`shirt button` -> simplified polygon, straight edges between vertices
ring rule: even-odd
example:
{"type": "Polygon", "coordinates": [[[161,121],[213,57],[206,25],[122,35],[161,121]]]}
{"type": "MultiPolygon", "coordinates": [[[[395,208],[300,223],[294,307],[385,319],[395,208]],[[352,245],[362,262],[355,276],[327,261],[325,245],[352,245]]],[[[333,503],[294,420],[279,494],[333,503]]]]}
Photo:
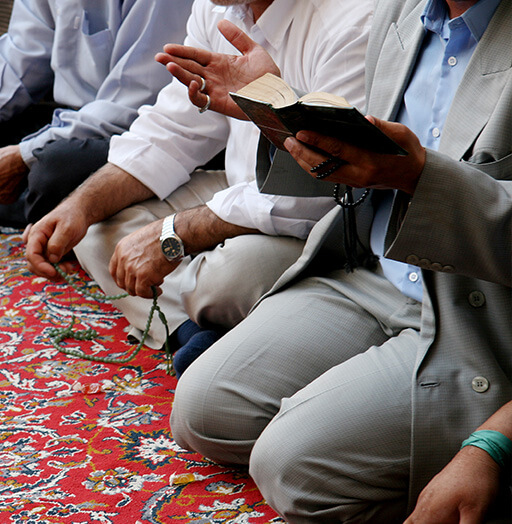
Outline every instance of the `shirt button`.
{"type": "Polygon", "coordinates": [[[454,66],[457,64],[457,58],[454,56],[450,56],[448,59],[448,64],[453,67],[454,66]]]}
{"type": "Polygon", "coordinates": [[[432,129],[432,135],[434,138],[438,138],[439,137],[441,133],[439,129],[436,127],[432,129]]]}
{"type": "Polygon", "coordinates": [[[414,272],[411,272],[408,277],[410,281],[410,282],[414,283],[418,281],[419,277],[418,273],[414,272]]]}
{"type": "Polygon", "coordinates": [[[481,376],[476,376],[478,377],[474,377],[471,384],[472,388],[475,392],[482,393],[488,390],[490,385],[488,380],[485,377],[481,376]]]}
{"type": "Polygon", "coordinates": [[[469,294],[468,299],[470,305],[476,308],[482,307],[485,303],[486,299],[484,294],[482,292],[478,291],[473,291],[469,294]]]}

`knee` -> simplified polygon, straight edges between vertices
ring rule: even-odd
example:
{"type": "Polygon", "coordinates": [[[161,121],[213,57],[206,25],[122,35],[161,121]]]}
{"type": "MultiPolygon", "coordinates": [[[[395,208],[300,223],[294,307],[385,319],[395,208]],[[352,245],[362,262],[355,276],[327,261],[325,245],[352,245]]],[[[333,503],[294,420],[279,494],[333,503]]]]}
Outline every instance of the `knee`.
{"type": "Polygon", "coordinates": [[[64,139],[49,142],[42,147],[34,150],[35,161],[30,170],[28,178],[28,191],[26,207],[27,216],[31,222],[37,220],[53,209],[65,197],[87,178],[91,173],[106,163],[109,140],[104,138],[94,138],[82,140],[73,138],[68,140],[64,139]]]}
{"type": "Polygon", "coordinates": [[[187,269],[188,273],[194,273],[195,288],[191,290],[182,291],[181,297],[184,308],[190,319],[203,328],[215,328],[230,329],[239,323],[247,314],[252,304],[245,293],[241,296],[236,295],[236,286],[232,280],[233,274],[227,275],[225,267],[217,263],[219,257],[209,257],[207,253],[202,253],[195,258],[187,269]]]}
{"type": "Polygon", "coordinates": [[[195,404],[205,395],[198,388],[192,387],[187,380],[185,373],[178,383],[175,393],[170,420],[171,427],[173,438],[180,447],[193,451],[197,451],[197,440],[201,438],[202,431],[201,417],[202,419],[200,404],[195,404]]]}
{"type": "Polygon", "coordinates": [[[171,430],[174,439],[180,447],[197,452],[215,462],[222,464],[234,464],[247,465],[252,443],[240,438],[236,428],[242,423],[230,411],[231,402],[229,393],[209,381],[207,377],[213,374],[211,368],[206,370],[206,376],[201,367],[202,355],[185,372],[180,378],[176,391],[170,420],[171,430]]]}
{"type": "Polygon", "coordinates": [[[293,436],[288,430],[286,434],[281,434],[280,424],[272,422],[264,431],[255,444],[250,457],[249,472],[268,504],[275,510],[288,522],[309,522],[313,512],[308,507],[308,486],[311,481],[308,468],[303,463],[308,450],[297,449],[297,443],[292,442],[293,436]]]}
{"type": "Polygon", "coordinates": [[[407,498],[404,491],[392,490],[389,494],[385,488],[364,484],[350,468],[343,465],[343,447],[327,446],[319,439],[309,439],[304,437],[307,432],[307,419],[303,420],[303,431],[298,430],[297,426],[290,425],[278,417],[268,425],[254,444],[249,463],[249,472],[268,504],[288,522],[296,524],[335,523],[355,524],[362,522],[385,522],[391,524],[397,524],[403,522],[406,516],[407,498]]]}
{"type": "Polygon", "coordinates": [[[181,295],[186,312],[194,322],[204,327],[211,326],[219,326],[226,329],[231,329],[245,318],[254,305],[274,284],[278,278],[301,254],[304,241],[289,237],[273,237],[265,235],[243,235],[225,241],[223,245],[211,251],[204,252],[194,259],[188,269],[193,274],[189,280],[195,283],[194,289],[184,289],[181,295]]]}

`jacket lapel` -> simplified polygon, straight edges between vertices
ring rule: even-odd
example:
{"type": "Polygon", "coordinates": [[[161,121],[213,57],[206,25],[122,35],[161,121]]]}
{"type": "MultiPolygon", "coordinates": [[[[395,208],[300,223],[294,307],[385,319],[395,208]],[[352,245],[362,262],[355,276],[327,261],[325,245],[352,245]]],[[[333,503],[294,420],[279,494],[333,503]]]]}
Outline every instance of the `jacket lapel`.
{"type": "Polygon", "coordinates": [[[507,0],[502,0],[480,42],[470,62],[452,103],[444,128],[439,150],[453,158],[462,159],[467,151],[471,148],[495,109],[499,98],[503,91],[504,85],[507,80],[512,63],[512,54],[510,44],[510,40],[512,28],[512,3],[507,0]],[[501,42],[501,48],[497,50],[497,42],[501,42]]]}
{"type": "Polygon", "coordinates": [[[392,120],[396,117],[410,76],[413,70],[417,55],[421,46],[425,33],[423,26],[418,23],[421,14],[424,8],[425,2],[420,2],[406,16],[390,26],[387,36],[383,44],[377,60],[373,84],[380,87],[372,90],[368,104],[368,113],[383,119],[392,120]]]}

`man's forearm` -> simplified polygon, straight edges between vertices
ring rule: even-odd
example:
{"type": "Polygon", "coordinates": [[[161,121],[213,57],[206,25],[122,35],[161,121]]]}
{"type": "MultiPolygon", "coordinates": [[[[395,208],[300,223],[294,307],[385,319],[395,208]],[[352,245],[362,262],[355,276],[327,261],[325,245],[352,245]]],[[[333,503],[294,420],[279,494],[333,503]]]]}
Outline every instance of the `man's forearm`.
{"type": "Polygon", "coordinates": [[[235,225],[224,221],[215,214],[205,205],[179,212],[176,216],[175,223],[175,230],[179,237],[184,241],[186,254],[201,252],[212,248],[221,243],[226,239],[235,237],[240,235],[260,233],[258,230],[235,225]]]}
{"type": "Polygon", "coordinates": [[[512,440],[512,400],[504,405],[480,426],[477,430],[491,430],[498,431],[503,434],[511,440],[512,440]]]}
{"type": "Polygon", "coordinates": [[[90,225],[108,218],[119,211],[135,203],[145,200],[154,196],[153,192],[149,188],[125,171],[111,163],[107,163],[90,177],[67,198],[68,205],[76,205],[82,209],[86,215],[88,224],[90,225]]]}

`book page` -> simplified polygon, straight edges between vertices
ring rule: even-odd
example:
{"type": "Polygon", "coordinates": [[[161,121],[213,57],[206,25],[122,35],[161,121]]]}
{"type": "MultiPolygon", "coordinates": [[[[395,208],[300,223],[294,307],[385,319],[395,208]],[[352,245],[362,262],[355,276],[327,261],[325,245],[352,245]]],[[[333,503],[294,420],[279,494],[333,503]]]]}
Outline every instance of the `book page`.
{"type": "Polygon", "coordinates": [[[270,104],[275,107],[283,107],[292,104],[297,101],[297,95],[289,85],[281,78],[269,73],[268,73],[248,84],[236,92],[236,94],[253,100],[258,100],[270,104]]]}
{"type": "Polygon", "coordinates": [[[324,92],[314,92],[305,95],[300,98],[300,101],[309,105],[320,105],[338,107],[353,107],[343,97],[324,92]]]}

